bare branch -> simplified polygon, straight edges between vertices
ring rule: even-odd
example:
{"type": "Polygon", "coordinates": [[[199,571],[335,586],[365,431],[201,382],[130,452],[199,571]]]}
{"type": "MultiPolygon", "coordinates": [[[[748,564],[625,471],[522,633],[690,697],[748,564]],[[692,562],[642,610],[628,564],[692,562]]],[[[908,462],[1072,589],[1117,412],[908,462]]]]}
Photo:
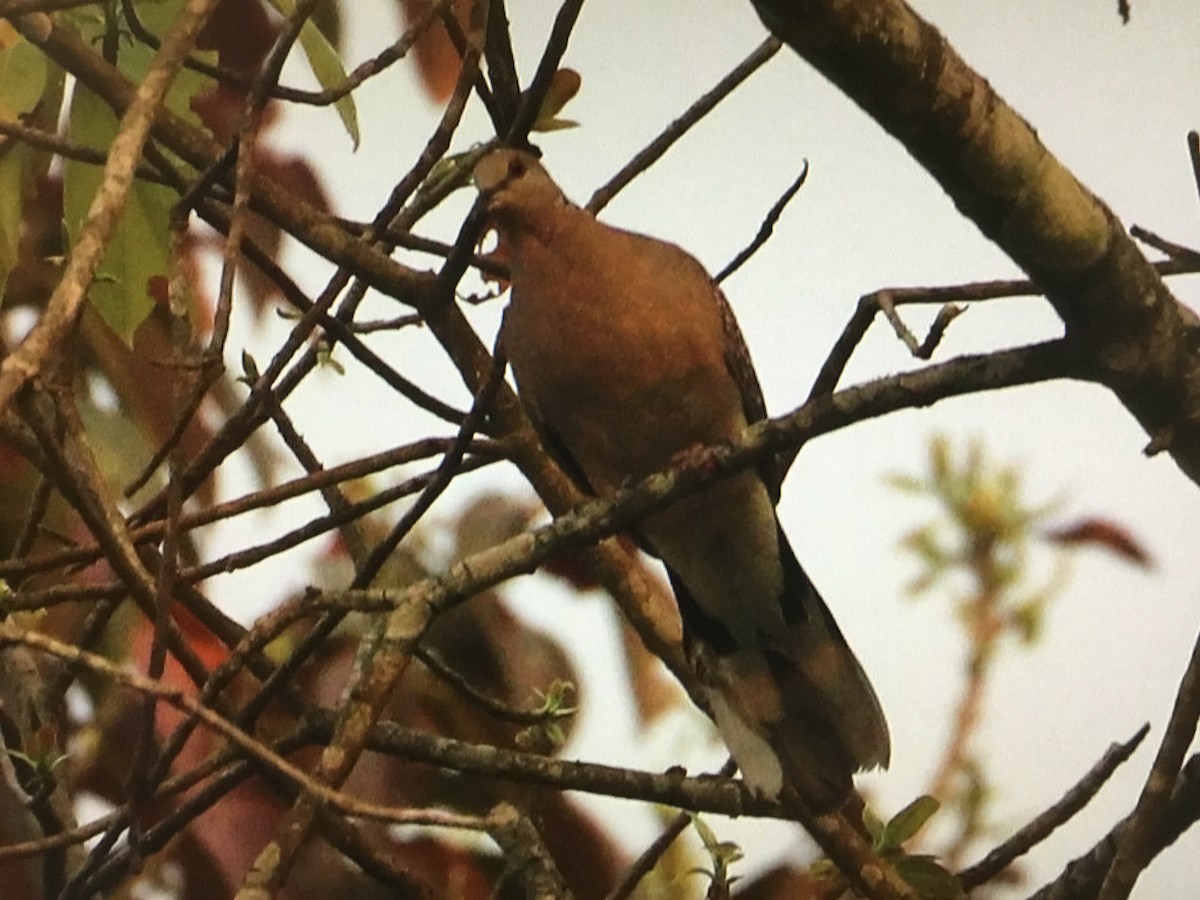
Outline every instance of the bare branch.
{"type": "Polygon", "coordinates": [[[1187,144],[1194,180],[1197,188],[1197,192],[1200,193],[1200,132],[1194,131],[1190,131],[1187,136],[1187,144]]]}
{"type": "Polygon", "coordinates": [[[1188,477],[1200,482],[1200,367],[1191,348],[1200,319],[1172,295],[1105,204],[1090,192],[1047,150],[1031,127],[955,51],[944,37],[901,0],[865,0],[861,2],[752,0],[763,22],[903,144],[949,194],[958,208],[1040,285],[1062,320],[1081,357],[1139,421],[1157,445],[1168,451],[1188,477]]]}
{"type": "MultiPolygon", "coordinates": [[[[620,881],[605,898],[605,900],[628,900],[643,878],[652,870],[674,842],[691,822],[691,814],[687,812],[680,812],[639,856],[628,869],[620,881]]],[[[736,765],[731,757],[717,774],[730,777],[736,770],[736,765]]]]}
{"type": "Polygon", "coordinates": [[[753,240],[742,250],[713,278],[718,285],[735,272],[761,248],[770,238],[778,221],[787,205],[806,181],[809,169],[806,161],[801,172],[770,209],[753,240]]]}
{"type": "Polygon", "coordinates": [[[530,130],[535,122],[553,78],[558,68],[583,5],[583,0],[563,0],[548,37],[538,66],[528,88],[523,93],[516,114],[505,135],[505,143],[514,146],[524,143],[530,130]]]}
{"type": "Polygon", "coordinates": [[[572,896],[539,834],[530,821],[509,804],[500,804],[488,814],[489,833],[504,853],[508,870],[515,872],[525,887],[525,894],[528,900],[571,900],[572,896]]]}
{"type": "Polygon", "coordinates": [[[1197,721],[1200,717],[1200,637],[1198,637],[1188,666],[1179,687],[1170,719],[1145,785],[1134,810],[1120,836],[1115,856],[1098,896],[1100,900],[1124,900],[1130,893],[1139,875],[1153,859],[1165,828],[1172,794],[1177,783],[1186,753],[1196,734],[1197,721]]]}
{"type": "Polygon", "coordinates": [[[604,208],[618,192],[665,154],[672,145],[767,61],[777,53],[782,45],[777,39],[768,38],[708,92],[691,105],[685,112],[644,148],[607,182],[594,192],[584,208],[595,214],[604,208]]]}
{"type": "MultiPolygon", "coordinates": [[[[1096,897],[1102,882],[1113,860],[1121,834],[1129,821],[1129,817],[1116,824],[1087,854],[1071,862],[1057,879],[1032,895],[1028,900],[1092,900],[1096,897]]],[[[1200,755],[1193,755],[1183,768],[1171,796],[1164,821],[1165,829],[1156,836],[1155,855],[1169,846],[1200,819],[1200,755]]]]}
{"type": "Polygon", "coordinates": [[[1127,761],[1149,732],[1149,725],[1144,725],[1129,741],[1111,746],[1094,766],[1054,804],[1024,826],[1001,844],[994,848],[981,860],[957,873],[964,890],[968,891],[994,878],[1017,859],[1048,838],[1056,829],[1069,820],[1087,805],[1121,764],[1127,761]]]}
{"type": "Polygon", "coordinates": [[[23,629],[9,621],[0,622],[0,643],[17,644],[78,664],[141,693],[152,696],[195,716],[235,744],[243,751],[329,804],[353,816],[398,824],[422,824],[444,827],[486,830],[487,824],[484,820],[438,810],[399,809],[361,801],[325,785],[180,689],[132,672],[101,657],[62,643],[40,633],[23,629]]]}

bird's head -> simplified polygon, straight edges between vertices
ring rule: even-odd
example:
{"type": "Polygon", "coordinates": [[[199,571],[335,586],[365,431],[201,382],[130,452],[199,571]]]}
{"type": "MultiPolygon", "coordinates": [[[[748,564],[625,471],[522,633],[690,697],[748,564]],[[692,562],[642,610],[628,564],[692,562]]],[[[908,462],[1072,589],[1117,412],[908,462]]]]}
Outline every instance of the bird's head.
{"type": "Polygon", "coordinates": [[[489,214],[499,229],[536,231],[539,222],[548,219],[546,214],[567,202],[561,191],[535,157],[529,152],[507,148],[500,148],[486,155],[477,163],[473,176],[474,183],[485,200],[489,214]]]}

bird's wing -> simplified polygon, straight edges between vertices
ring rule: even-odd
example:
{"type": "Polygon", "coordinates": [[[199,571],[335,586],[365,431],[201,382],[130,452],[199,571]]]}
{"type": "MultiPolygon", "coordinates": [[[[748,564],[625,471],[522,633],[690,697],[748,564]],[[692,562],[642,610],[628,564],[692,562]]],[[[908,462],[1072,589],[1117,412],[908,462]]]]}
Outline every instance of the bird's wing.
{"type": "Polygon", "coordinates": [[[534,428],[537,432],[547,453],[554,461],[583,492],[595,496],[596,492],[578,462],[570,452],[565,442],[540,413],[535,399],[528,391],[521,395],[522,405],[534,428]]]}
{"type": "MultiPolygon", "coordinates": [[[[725,364],[740,394],[747,424],[754,424],[767,418],[767,412],[761,386],[746,343],[728,300],[714,281],[712,287],[715,302],[719,310],[725,342],[725,364]]],[[[757,466],[773,503],[779,503],[781,489],[780,469],[773,455],[757,466]]]]}

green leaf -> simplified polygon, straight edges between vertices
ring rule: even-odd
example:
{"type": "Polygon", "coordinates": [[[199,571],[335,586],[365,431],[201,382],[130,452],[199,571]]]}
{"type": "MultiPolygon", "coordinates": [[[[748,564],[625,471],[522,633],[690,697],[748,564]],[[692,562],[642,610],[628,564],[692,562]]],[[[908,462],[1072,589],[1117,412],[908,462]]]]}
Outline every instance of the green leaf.
{"type": "Polygon", "coordinates": [[[537,120],[530,130],[540,133],[548,133],[556,131],[571,129],[580,127],[580,123],[574,120],[555,117],[537,120]]]}
{"type": "Polygon", "coordinates": [[[540,109],[536,121],[530,130],[543,133],[579,127],[579,122],[558,117],[558,113],[577,93],[581,85],[582,78],[576,70],[564,68],[555,72],[540,109]]]}
{"type": "Polygon", "coordinates": [[[890,820],[884,828],[878,844],[883,849],[897,848],[914,836],[939,809],[940,804],[933,796],[922,795],[907,805],[890,820]]]}
{"type": "Polygon", "coordinates": [[[22,38],[10,46],[0,51],[0,118],[11,121],[33,110],[41,98],[46,85],[47,73],[46,56],[22,38]]]}
{"type": "Polygon", "coordinates": [[[693,826],[715,865],[721,870],[730,863],[736,862],[744,857],[741,848],[735,842],[720,841],[711,828],[700,816],[692,814],[691,818],[693,826]]]}
{"type": "MultiPolygon", "coordinates": [[[[304,23],[301,29],[299,40],[314,75],[322,87],[326,90],[337,87],[345,82],[347,75],[337,50],[309,18],[304,23]]],[[[352,94],[348,93],[335,102],[335,107],[352,142],[353,147],[356,151],[360,142],[360,134],[355,103],[352,94]]],[[[282,15],[289,16],[296,10],[294,0],[269,0],[282,15]]]]}
{"type": "Polygon", "coordinates": [[[916,494],[925,493],[929,487],[926,481],[918,477],[902,473],[895,472],[884,475],[884,480],[887,485],[902,492],[916,494]]]}
{"type": "MultiPolygon", "coordinates": [[[[150,279],[167,276],[168,215],[175,199],[173,194],[164,187],[135,182],[130,190],[124,210],[115,228],[89,293],[89,298],[99,314],[120,337],[128,343],[136,329],[152,310],[154,302],[149,292],[150,279]]],[[[96,95],[78,84],[73,95],[70,113],[71,138],[93,148],[106,149],[117,133],[118,123],[108,106],[96,95]]],[[[99,167],[69,160],[64,168],[64,216],[71,247],[77,243],[89,210],[102,181],[103,170],[99,167]]]]}
{"type": "Polygon", "coordinates": [[[703,844],[706,848],[715,845],[718,841],[717,837],[710,827],[699,815],[692,815],[691,817],[693,828],[695,829],[703,844]]]}
{"type": "Polygon", "coordinates": [[[540,706],[533,711],[538,714],[556,717],[568,717],[573,715],[577,712],[576,708],[570,705],[570,699],[576,692],[576,687],[571,681],[555,678],[544,693],[535,689],[534,693],[540,699],[540,706]]]}
{"type": "Polygon", "coordinates": [[[1032,601],[1015,606],[1010,619],[1010,623],[1018,638],[1022,643],[1027,645],[1035,643],[1041,635],[1044,621],[1044,603],[1040,597],[1032,601]]]}
{"type": "Polygon", "coordinates": [[[884,833],[885,826],[883,822],[871,807],[865,807],[863,813],[863,824],[871,838],[873,844],[878,847],[884,833]]]}
{"type": "Polygon", "coordinates": [[[470,150],[460,153],[447,155],[435,163],[418,189],[416,196],[418,200],[425,202],[440,194],[444,196],[470,184],[472,172],[476,163],[482,158],[484,145],[477,145],[470,150]]]}
{"type": "Polygon", "coordinates": [[[896,869],[901,878],[916,890],[923,900],[961,900],[965,895],[957,877],[931,857],[921,855],[905,856],[896,862],[896,869]]]}
{"type": "MultiPolygon", "coordinates": [[[[152,279],[168,277],[167,250],[170,211],[177,198],[173,192],[164,187],[135,181],[89,292],[89,300],[108,325],[127,343],[155,305],[149,290],[152,279]]],[[[81,85],[76,85],[69,112],[69,130],[71,139],[93,148],[108,151],[120,124],[107,104],[81,85]]],[[[102,181],[103,168],[71,160],[64,166],[64,218],[71,247],[78,241],[84,221],[102,181]]],[[[184,68],[176,76],[165,98],[165,106],[191,123],[200,123],[191,109],[191,99],[209,83],[201,76],[184,68]]],[[[139,42],[120,43],[117,66],[127,78],[139,83],[147,72],[155,51],[139,42]]],[[[160,2],[138,4],[145,27],[162,35],[180,12],[184,0],[164,0],[160,2]]],[[[93,40],[103,31],[103,22],[95,17],[79,17],[83,38],[93,40]]]]}

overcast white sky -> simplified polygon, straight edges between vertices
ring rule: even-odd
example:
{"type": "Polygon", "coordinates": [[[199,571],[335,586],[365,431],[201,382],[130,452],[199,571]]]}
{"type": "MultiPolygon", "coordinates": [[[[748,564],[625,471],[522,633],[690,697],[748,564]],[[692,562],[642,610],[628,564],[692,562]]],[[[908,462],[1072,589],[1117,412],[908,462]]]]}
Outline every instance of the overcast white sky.
{"type": "MultiPolygon", "coordinates": [[[[1097,513],[1125,522],[1159,563],[1149,574],[1090,551],[1074,558],[1070,587],[1051,610],[1044,642],[1032,652],[1005,654],[990,690],[980,741],[997,788],[996,815],[1006,829],[1021,824],[1060,795],[1108,746],[1150,721],[1157,741],[1200,623],[1200,586],[1194,554],[1200,527],[1200,492],[1165,458],[1143,459],[1145,436],[1115,399],[1101,388],[1058,383],[971,397],[853,427],[807,446],[785,486],[781,516],[800,557],[820,587],[877,687],[893,731],[892,771],[863,779],[888,813],[914,797],[928,779],[947,731],[963,654],[947,601],[908,602],[902,592],[914,566],[895,550],[899,537],[934,511],[882,483],[885,472],[922,470],[931,434],[947,434],[959,448],[978,438],[995,459],[1021,466],[1031,502],[1062,498],[1061,519],[1097,513]]],[[[811,175],[765,249],[724,285],[750,344],[773,414],[796,408],[860,294],[886,286],[936,285],[1014,276],[1014,266],[957,213],[936,184],[880,129],[786,49],[612,204],[603,219],[680,243],[716,271],[751,238],[768,207],[808,160],[811,175]]],[[[1189,0],[1133,0],[1133,22],[1122,28],[1114,0],[926,1],[914,4],[1038,131],[1045,143],[1125,220],[1196,246],[1200,211],[1183,140],[1188,128],[1199,128],[1200,5],[1189,0]]],[[[538,138],[549,170],[580,201],[762,40],[764,31],[747,1],[657,0],[653,3],[594,2],[586,5],[564,63],[583,74],[583,89],[565,112],[583,127],[538,138]]],[[[316,157],[340,214],[368,218],[422,146],[437,116],[402,65],[357,92],[364,141],[354,154],[331,111],[289,113],[275,143],[316,157]]],[[[327,463],[356,456],[442,428],[405,409],[382,421],[377,409],[397,402],[347,360],[348,376],[324,375],[296,400],[293,413],[327,463]]],[[[601,697],[613,684],[612,654],[598,634],[612,633],[605,602],[558,604],[537,579],[525,579],[508,591],[522,610],[560,634],[601,697]]],[[[955,322],[938,358],[1049,338],[1062,329],[1044,300],[1011,300],[975,309],[955,322]]],[[[1153,754],[1148,744],[1085,813],[1028,858],[1035,884],[1051,877],[1132,806],[1153,754]]],[[[620,709],[601,726],[590,718],[572,752],[584,758],[662,768],[694,730],[656,735],[643,755],[620,709]]],[[[379,344],[399,368],[459,405],[468,403],[459,381],[428,334],[416,332],[379,344]]],[[[1136,898],[1174,897],[1200,873],[1200,838],[1193,835],[1172,850],[1138,883],[1136,898]]],[[[390,3],[361,0],[352,6],[348,67],[379,50],[396,33],[390,3]]],[[[523,77],[533,70],[556,5],[545,0],[509,0],[523,77]]],[[[888,329],[877,326],[859,351],[845,384],[913,366],[888,329]]],[[[450,494],[437,513],[448,518],[474,490],[522,489],[519,479],[490,472],[450,494]]],[[[652,833],[648,814],[640,831],[629,803],[604,804],[636,848],[652,833]]],[[[213,583],[217,592],[278,598],[278,586],[228,579],[213,583]]],[[[459,134],[456,150],[491,136],[477,109],[459,134]]],[[[464,196],[425,230],[449,237],[469,198],[464,196]]],[[[297,253],[294,267],[314,291],[328,274],[297,253]]],[[[489,342],[500,308],[495,303],[471,314],[489,342]]],[[[1173,281],[1179,299],[1200,306],[1200,278],[1173,281]]],[[[285,583],[308,577],[293,557],[275,572],[285,583]]],[[[272,347],[284,325],[272,323],[250,339],[272,347]]],[[[371,314],[396,314],[394,304],[380,299],[371,314]]],[[[689,757],[696,764],[719,759],[712,749],[689,757]]],[[[743,842],[759,827],[743,823],[734,833],[743,842]]]]}

